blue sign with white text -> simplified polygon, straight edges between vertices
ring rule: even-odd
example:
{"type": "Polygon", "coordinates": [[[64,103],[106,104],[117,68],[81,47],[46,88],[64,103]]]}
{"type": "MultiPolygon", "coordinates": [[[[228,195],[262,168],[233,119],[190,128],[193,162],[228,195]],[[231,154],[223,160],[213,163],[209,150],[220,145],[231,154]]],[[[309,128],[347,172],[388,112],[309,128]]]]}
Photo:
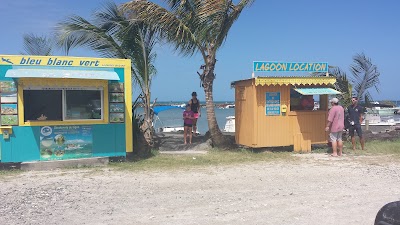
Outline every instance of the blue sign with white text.
{"type": "Polygon", "coordinates": [[[318,62],[272,62],[254,61],[253,64],[253,72],[328,72],[328,63],[318,62]]]}
{"type": "Polygon", "coordinates": [[[280,92],[266,92],[266,114],[267,116],[276,115],[280,115],[280,92]]]}

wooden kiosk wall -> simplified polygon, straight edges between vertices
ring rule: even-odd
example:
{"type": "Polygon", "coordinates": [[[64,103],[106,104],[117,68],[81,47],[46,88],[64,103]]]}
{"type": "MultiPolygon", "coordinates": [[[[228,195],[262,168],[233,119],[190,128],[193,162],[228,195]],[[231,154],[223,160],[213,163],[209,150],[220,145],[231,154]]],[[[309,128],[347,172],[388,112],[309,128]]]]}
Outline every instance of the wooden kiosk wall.
{"type": "Polygon", "coordinates": [[[311,151],[311,144],[327,143],[327,133],[324,129],[326,124],[327,116],[327,109],[328,95],[320,95],[321,110],[315,111],[290,111],[290,93],[291,85],[255,85],[255,78],[249,80],[239,81],[235,83],[235,132],[236,143],[242,145],[257,148],[263,147],[294,146],[295,151],[311,151]],[[273,116],[266,116],[265,108],[266,104],[265,92],[280,92],[281,97],[280,101],[282,106],[284,103],[287,107],[287,111],[285,115],[273,116]]]}

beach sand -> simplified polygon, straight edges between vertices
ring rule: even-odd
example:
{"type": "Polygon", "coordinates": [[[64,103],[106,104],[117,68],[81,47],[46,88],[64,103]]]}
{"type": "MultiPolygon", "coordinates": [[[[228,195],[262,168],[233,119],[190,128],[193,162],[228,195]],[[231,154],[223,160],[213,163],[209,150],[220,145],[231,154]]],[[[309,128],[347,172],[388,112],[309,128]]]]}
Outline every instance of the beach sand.
{"type": "Polygon", "coordinates": [[[42,172],[34,171],[0,177],[0,224],[143,224],[259,224],[295,224],[299,225],[320,224],[328,225],[339,224],[372,224],[379,209],[388,202],[399,200],[400,194],[400,165],[387,156],[378,157],[358,156],[330,157],[326,154],[296,154],[299,160],[241,164],[228,166],[215,166],[167,171],[117,171],[110,167],[99,169],[58,170],[42,172]]]}

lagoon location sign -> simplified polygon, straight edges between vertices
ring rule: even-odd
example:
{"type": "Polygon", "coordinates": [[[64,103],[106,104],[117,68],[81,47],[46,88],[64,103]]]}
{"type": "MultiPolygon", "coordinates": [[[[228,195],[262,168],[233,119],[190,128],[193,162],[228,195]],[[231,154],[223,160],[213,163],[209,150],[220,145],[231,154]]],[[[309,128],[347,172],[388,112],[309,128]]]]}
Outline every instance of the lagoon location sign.
{"type": "Polygon", "coordinates": [[[254,61],[253,64],[253,72],[328,72],[328,63],[320,62],[278,62],[258,61],[254,61]]]}

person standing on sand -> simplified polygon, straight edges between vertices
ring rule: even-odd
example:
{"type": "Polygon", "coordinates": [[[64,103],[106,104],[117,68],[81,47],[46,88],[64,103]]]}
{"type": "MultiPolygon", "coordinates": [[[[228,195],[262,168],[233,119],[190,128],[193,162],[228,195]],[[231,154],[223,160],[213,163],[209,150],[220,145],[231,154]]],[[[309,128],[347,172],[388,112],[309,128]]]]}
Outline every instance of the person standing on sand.
{"type": "Polygon", "coordinates": [[[352,144],[353,150],[357,150],[355,148],[356,144],[355,137],[355,130],[357,133],[358,137],[359,137],[362,150],[364,150],[364,139],[362,134],[361,123],[363,119],[362,116],[365,112],[364,108],[359,105],[358,104],[358,98],[353,96],[352,101],[352,105],[351,105],[347,108],[349,115],[350,119],[350,123],[351,125],[349,129],[349,134],[351,137],[352,144]]]}
{"type": "Polygon", "coordinates": [[[194,113],[193,126],[193,131],[194,135],[196,135],[197,129],[197,121],[200,116],[201,116],[200,109],[200,103],[198,99],[197,98],[197,94],[196,92],[192,92],[192,98],[189,102],[188,104],[190,105],[191,109],[194,113]]]}
{"type": "Polygon", "coordinates": [[[188,104],[186,105],[186,109],[183,113],[184,127],[184,144],[187,144],[187,137],[189,133],[189,142],[191,145],[192,141],[192,128],[194,116],[194,112],[191,110],[191,106],[188,104]]]}
{"type": "Polygon", "coordinates": [[[328,121],[326,126],[325,131],[330,131],[330,135],[329,136],[332,144],[332,148],[333,152],[331,156],[342,156],[342,152],[343,146],[342,136],[344,128],[344,108],[341,106],[339,106],[339,100],[336,98],[332,98],[330,101],[332,107],[329,111],[328,117],[328,121]]]}

